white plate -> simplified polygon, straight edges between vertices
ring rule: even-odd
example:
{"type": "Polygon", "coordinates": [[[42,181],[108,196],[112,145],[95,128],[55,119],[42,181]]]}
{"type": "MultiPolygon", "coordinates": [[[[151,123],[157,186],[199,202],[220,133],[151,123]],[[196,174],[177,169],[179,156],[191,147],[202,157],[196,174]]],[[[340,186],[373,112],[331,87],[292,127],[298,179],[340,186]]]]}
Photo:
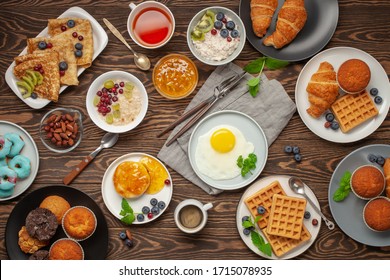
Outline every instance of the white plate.
{"type": "Polygon", "coordinates": [[[104,130],[108,132],[115,133],[122,133],[127,132],[133,129],[141,123],[146,114],[148,107],[148,96],[145,88],[142,82],[138,78],[131,74],[123,71],[110,71],[103,74],[96,78],[89,88],[86,99],[86,105],[88,113],[93,122],[99,127],[104,130]],[[129,82],[133,83],[139,90],[141,95],[141,108],[140,112],[133,122],[125,125],[110,125],[105,122],[105,120],[100,117],[96,107],[92,104],[97,91],[101,90],[102,86],[106,80],[114,80],[112,81],[121,80],[125,82],[129,81],[129,82]]]}
{"type": "Polygon", "coordinates": [[[203,119],[194,129],[189,140],[188,153],[190,163],[194,171],[200,179],[210,186],[223,190],[232,190],[241,188],[247,186],[259,176],[266,164],[268,153],[268,144],[264,133],[262,129],[254,119],[243,113],[236,111],[228,110],[224,110],[212,114],[203,119]],[[200,172],[196,164],[195,157],[195,153],[198,142],[198,137],[206,133],[211,129],[216,126],[225,124],[238,128],[242,133],[247,141],[254,144],[254,152],[257,157],[256,169],[252,173],[254,174],[249,174],[244,178],[240,175],[232,179],[226,180],[215,180],[207,176],[200,172]]]}
{"type": "Polygon", "coordinates": [[[390,102],[390,85],[389,80],[385,71],[379,62],[373,57],[365,52],[358,49],[347,47],[337,47],[323,51],[315,56],[304,66],[297,80],[295,92],[295,99],[298,112],[304,123],[313,133],[326,140],[339,143],[348,143],[357,141],[366,137],[375,131],[382,123],[388,114],[390,102]],[[371,71],[371,80],[367,87],[368,91],[374,87],[379,90],[379,94],[383,99],[382,104],[376,106],[380,114],[374,118],[363,123],[347,133],[343,133],[340,129],[336,131],[324,127],[325,120],[325,116],[321,116],[318,120],[312,117],[305,110],[310,106],[306,89],[311,77],[318,69],[320,63],[326,61],[333,65],[336,72],[341,64],[345,61],[354,58],[360,59],[367,63],[371,71]]]}
{"type": "Polygon", "coordinates": [[[37,147],[33,139],[29,133],[19,126],[13,123],[5,121],[0,121],[0,130],[1,134],[12,133],[16,133],[20,135],[23,139],[25,143],[25,145],[21,151],[21,155],[23,155],[30,159],[31,165],[31,171],[30,175],[26,178],[22,180],[18,180],[15,186],[14,193],[9,197],[4,198],[0,198],[0,201],[10,200],[18,196],[28,189],[34,181],[39,169],[39,155],[37,147]]]}
{"type": "MultiPolygon", "coordinates": [[[[93,60],[101,53],[106,46],[108,42],[108,37],[105,31],[102,27],[88,12],[83,9],[79,7],[72,7],[67,10],[62,14],[58,18],[70,17],[88,19],[92,26],[93,31],[94,51],[93,60]]],[[[9,67],[6,72],[5,77],[7,83],[17,96],[29,106],[34,109],[39,109],[45,106],[50,103],[50,100],[39,98],[35,99],[29,98],[24,99],[21,94],[16,84],[18,80],[13,73],[13,68],[16,66],[14,61],[9,67]]],[[[48,37],[48,28],[46,27],[43,31],[35,37],[48,37]]],[[[77,76],[84,72],[86,68],[78,67],[77,76]]],[[[23,55],[27,53],[27,46],[26,48],[18,55],[23,55]]],[[[60,93],[61,93],[69,86],[62,86],[60,89],[60,93]]]]}
{"type": "MultiPolygon", "coordinates": [[[[289,186],[288,183],[290,176],[282,175],[276,175],[274,176],[269,176],[261,179],[252,184],[244,193],[241,198],[238,205],[236,215],[236,223],[239,234],[246,245],[255,253],[265,258],[272,259],[288,259],[296,257],[306,251],[313,243],[317,237],[321,226],[321,218],[314,210],[310,203],[307,203],[306,207],[306,211],[309,211],[311,215],[311,219],[304,219],[304,224],[310,233],[312,238],[309,240],[285,254],[280,258],[272,253],[271,257],[264,254],[256,247],[252,243],[250,235],[246,236],[243,232],[242,221],[242,216],[252,216],[246,206],[244,200],[258,191],[275,181],[279,181],[286,194],[289,196],[303,198],[292,191],[289,186]],[[317,226],[313,226],[311,221],[315,218],[319,221],[317,226]]],[[[319,203],[315,195],[309,187],[305,183],[305,191],[308,197],[313,201],[316,206],[320,208],[319,203]]],[[[256,229],[263,237],[266,242],[267,240],[257,225],[256,224],[256,229]]]]}
{"type": "Polygon", "coordinates": [[[127,199],[127,200],[134,211],[134,213],[142,213],[142,207],[147,206],[151,209],[150,200],[155,197],[159,201],[165,201],[166,207],[162,210],[160,210],[159,214],[154,216],[150,220],[145,214],[145,218],[143,222],[139,222],[136,218],[133,224],[144,224],[152,221],[158,218],[167,209],[172,197],[173,189],[173,184],[172,179],[169,172],[165,166],[156,158],[150,155],[143,153],[129,153],[118,158],[108,167],[104,175],[102,182],[102,196],[105,204],[108,209],[116,218],[120,219],[123,217],[119,215],[121,208],[121,204],[122,198],[116,191],[113,182],[113,177],[116,167],[121,163],[125,161],[134,161],[138,162],[143,156],[147,156],[152,158],[158,161],[164,167],[168,174],[168,178],[171,183],[169,186],[167,184],[159,193],[152,195],[146,193],[139,197],[132,199],[127,199]]]}

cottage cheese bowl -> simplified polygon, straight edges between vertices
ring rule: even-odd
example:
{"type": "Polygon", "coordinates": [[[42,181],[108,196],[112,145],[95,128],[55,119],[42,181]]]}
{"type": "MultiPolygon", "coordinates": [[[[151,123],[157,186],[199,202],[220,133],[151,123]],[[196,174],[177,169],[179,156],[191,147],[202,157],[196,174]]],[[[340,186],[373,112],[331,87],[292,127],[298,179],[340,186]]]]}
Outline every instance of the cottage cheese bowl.
{"type": "Polygon", "coordinates": [[[110,71],[99,76],[91,85],[88,91],[86,101],[86,105],[89,116],[96,125],[107,132],[118,133],[126,132],[132,130],[140,124],[146,114],[148,106],[148,98],[146,90],[141,81],[133,75],[123,71],[110,71]]]}
{"type": "Polygon", "coordinates": [[[196,58],[206,64],[216,66],[226,64],[235,59],[241,52],[244,46],[246,38],[246,34],[244,26],[238,15],[231,10],[223,7],[214,6],[202,10],[195,15],[188,26],[187,35],[187,42],[191,51],[196,58]]]}

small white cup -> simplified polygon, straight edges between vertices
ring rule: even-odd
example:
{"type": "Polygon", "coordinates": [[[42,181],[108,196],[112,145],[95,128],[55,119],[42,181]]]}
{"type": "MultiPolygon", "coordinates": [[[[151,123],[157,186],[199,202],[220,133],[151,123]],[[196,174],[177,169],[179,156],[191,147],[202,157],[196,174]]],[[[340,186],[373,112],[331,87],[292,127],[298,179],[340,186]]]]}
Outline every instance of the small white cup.
{"type": "Polygon", "coordinates": [[[183,232],[191,234],[196,233],[203,229],[207,222],[208,217],[207,210],[208,210],[213,207],[212,203],[203,204],[199,201],[194,199],[187,199],[178,204],[178,205],[175,210],[174,215],[174,219],[177,226],[183,232]],[[196,226],[191,228],[186,226],[182,224],[180,215],[182,210],[189,206],[193,206],[197,207],[200,211],[201,215],[202,215],[200,223],[196,226]]]}
{"type": "Polygon", "coordinates": [[[169,8],[163,4],[159,2],[153,1],[146,1],[136,5],[133,3],[129,4],[131,11],[128,17],[127,25],[127,29],[130,36],[135,43],[144,48],[149,49],[155,49],[163,46],[170,40],[173,35],[175,28],[175,20],[173,15],[169,8]],[[144,44],[138,39],[133,30],[133,23],[139,13],[146,9],[150,8],[155,8],[159,10],[162,10],[165,14],[169,16],[172,26],[170,33],[165,39],[165,40],[157,44],[153,45],[148,45],[144,44]]]}

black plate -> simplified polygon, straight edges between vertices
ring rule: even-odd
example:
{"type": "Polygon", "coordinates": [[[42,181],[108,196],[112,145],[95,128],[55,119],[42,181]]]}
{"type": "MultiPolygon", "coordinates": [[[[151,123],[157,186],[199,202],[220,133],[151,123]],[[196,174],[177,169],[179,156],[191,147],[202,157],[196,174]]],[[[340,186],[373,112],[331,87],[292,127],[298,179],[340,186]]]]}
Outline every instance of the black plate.
{"type": "MultiPolygon", "coordinates": [[[[94,213],[97,219],[97,227],[95,232],[91,237],[84,241],[79,242],[84,250],[86,260],[96,260],[105,259],[108,248],[108,227],[104,215],[95,201],[86,194],[74,188],[60,185],[59,185],[40,188],[25,196],[13,209],[8,219],[5,232],[5,240],[7,252],[10,259],[18,259],[23,260],[28,259],[30,255],[22,252],[18,244],[18,232],[25,223],[26,217],[30,211],[38,207],[44,198],[50,195],[59,195],[68,201],[71,206],[76,206],[81,205],[90,208],[94,213]]],[[[51,240],[51,242],[48,247],[42,248],[48,250],[53,242],[58,239],[66,237],[61,226],[59,226],[55,235],[51,240]]]]}
{"type": "Polygon", "coordinates": [[[282,60],[291,61],[301,61],[314,55],[324,48],[334,34],[338,21],[339,9],[337,0],[313,0],[305,1],[305,6],[308,14],[307,21],[303,29],[298,34],[296,38],[288,45],[278,50],[273,47],[268,47],[262,44],[263,39],[274,32],[278,13],[285,1],[279,1],[278,7],[275,13],[271,24],[266,35],[262,38],[257,37],[254,33],[252,28],[252,24],[250,16],[250,0],[241,0],[240,2],[239,15],[243,22],[246,30],[246,35],[248,40],[254,48],[266,56],[282,60]]]}

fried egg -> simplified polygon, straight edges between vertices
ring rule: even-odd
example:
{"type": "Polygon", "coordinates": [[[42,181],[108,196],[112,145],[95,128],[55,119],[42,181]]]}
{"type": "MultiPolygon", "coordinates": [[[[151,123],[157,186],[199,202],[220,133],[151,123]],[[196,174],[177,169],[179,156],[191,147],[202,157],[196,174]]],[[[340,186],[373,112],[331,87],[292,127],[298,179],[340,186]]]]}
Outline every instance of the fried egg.
{"type": "Polygon", "coordinates": [[[239,175],[240,175],[240,169],[237,165],[237,158],[241,155],[245,158],[254,151],[254,145],[246,140],[242,132],[235,127],[227,125],[221,125],[213,128],[203,135],[199,136],[195,151],[195,160],[198,170],[203,174],[215,180],[224,180],[231,179],[239,175]]]}

